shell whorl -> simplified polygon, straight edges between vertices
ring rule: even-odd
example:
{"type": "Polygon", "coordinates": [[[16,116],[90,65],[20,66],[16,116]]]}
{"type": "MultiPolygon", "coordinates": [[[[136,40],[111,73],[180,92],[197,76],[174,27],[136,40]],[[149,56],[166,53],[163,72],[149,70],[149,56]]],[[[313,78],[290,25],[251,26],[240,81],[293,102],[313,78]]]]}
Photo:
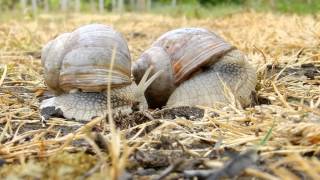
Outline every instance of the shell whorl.
{"type": "Polygon", "coordinates": [[[42,50],[42,59],[45,69],[45,81],[50,89],[60,92],[68,92],[73,89],[80,89],[87,92],[97,92],[105,90],[110,81],[112,87],[122,87],[131,84],[131,59],[129,50],[125,40],[120,33],[116,31],[110,26],[99,24],[90,24],[79,28],[70,33],[67,33],[59,36],[54,40],[48,43],[42,50]],[[115,51],[115,57],[111,79],[108,79],[110,71],[110,67],[113,51],[115,51]]]}
{"type": "Polygon", "coordinates": [[[53,40],[49,41],[42,49],[41,56],[41,63],[44,68],[44,78],[47,85],[52,91],[58,94],[59,94],[64,91],[59,87],[59,80],[61,65],[62,61],[60,60],[62,55],[62,51],[64,50],[64,46],[70,34],[71,33],[63,33],[53,40]]]}
{"type": "Polygon", "coordinates": [[[170,61],[172,70],[174,77],[174,83],[177,85],[189,78],[191,74],[197,71],[200,67],[205,66],[210,63],[216,62],[219,58],[227,52],[233,49],[232,45],[231,45],[225,41],[220,37],[212,32],[202,28],[183,28],[174,30],[168,32],[159,37],[152,45],[152,47],[155,46],[162,47],[166,53],[170,56],[170,61]]]}

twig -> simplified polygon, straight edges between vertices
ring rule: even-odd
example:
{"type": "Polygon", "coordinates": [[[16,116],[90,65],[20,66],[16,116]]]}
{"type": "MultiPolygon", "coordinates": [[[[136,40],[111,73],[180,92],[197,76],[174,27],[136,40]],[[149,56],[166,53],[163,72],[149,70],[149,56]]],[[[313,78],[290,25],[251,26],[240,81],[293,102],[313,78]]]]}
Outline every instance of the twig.
{"type": "Polygon", "coordinates": [[[154,180],[161,180],[165,178],[167,176],[172,172],[176,170],[183,162],[183,161],[184,160],[180,159],[178,160],[174,163],[172,164],[163,171],[160,173],[159,177],[154,178],[154,180]]]}
{"type": "Polygon", "coordinates": [[[3,72],[0,79],[0,87],[1,87],[3,83],[7,73],[7,66],[5,63],[3,66],[3,72]]]}

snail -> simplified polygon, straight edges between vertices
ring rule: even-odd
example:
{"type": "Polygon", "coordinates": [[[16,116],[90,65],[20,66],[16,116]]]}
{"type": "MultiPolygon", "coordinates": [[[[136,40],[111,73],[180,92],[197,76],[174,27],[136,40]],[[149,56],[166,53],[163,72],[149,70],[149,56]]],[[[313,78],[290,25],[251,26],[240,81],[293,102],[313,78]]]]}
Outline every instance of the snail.
{"type": "Polygon", "coordinates": [[[153,74],[160,70],[165,71],[146,89],[145,94],[149,106],[154,108],[159,107],[192,106],[199,105],[211,107],[218,103],[224,103],[239,102],[243,106],[248,106],[251,102],[251,93],[254,91],[256,83],[256,72],[254,67],[249,63],[247,58],[244,53],[236,48],[214,33],[204,28],[181,28],[167,32],[158,38],[139,58],[133,65],[133,74],[134,78],[137,83],[142,79],[144,73],[150,66],[154,67],[150,74],[153,74]]]}
{"type": "Polygon", "coordinates": [[[99,24],[90,24],[81,27],[69,33],[65,33],[60,35],[46,44],[42,49],[41,56],[41,63],[44,69],[44,80],[49,90],[53,92],[56,96],[42,101],[40,105],[40,113],[43,120],[48,119],[50,115],[56,114],[61,115],[68,119],[73,119],[83,121],[87,121],[97,116],[104,116],[108,113],[107,108],[107,98],[109,94],[112,108],[115,112],[129,113],[138,109],[142,110],[148,108],[144,93],[146,88],[158,75],[148,78],[148,71],[137,86],[131,77],[131,56],[126,42],[122,35],[110,26],[99,24]],[[108,94],[108,86],[110,86],[111,90],[108,94]]]}

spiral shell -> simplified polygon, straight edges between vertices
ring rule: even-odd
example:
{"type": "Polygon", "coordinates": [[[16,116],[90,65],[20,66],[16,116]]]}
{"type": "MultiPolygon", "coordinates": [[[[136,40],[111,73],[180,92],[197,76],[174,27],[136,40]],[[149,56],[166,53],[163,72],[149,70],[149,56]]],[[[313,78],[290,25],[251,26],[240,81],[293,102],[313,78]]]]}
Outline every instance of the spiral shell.
{"type": "Polygon", "coordinates": [[[49,88],[53,90],[57,93],[64,92],[68,92],[73,89],[79,89],[86,92],[99,92],[105,90],[110,82],[112,87],[122,87],[131,84],[131,57],[125,40],[122,35],[113,29],[112,27],[100,24],[89,24],[81,27],[70,33],[66,33],[59,36],[54,40],[49,42],[42,50],[42,63],[44,67],[45,81],[49,88]],[[114,58],[114,62],[112,71],[110,68],[112,62],[113,52],[115,53],[114,58]],[[111,79],[109,79],[109,74],[111,70],[111,79]]]}
{"type": "Polygon", "coordinates": [[[220,37],[214,33],[202,28],[182,28],[167,32],[161,36],[153,43],[149,49],[147,49],[133,65],[133,74],[136,82],[139,82],[143,74],[149,66],[153,66],[154,68],[152,74],[160,70],[164,70],[166,72],[161,74],[159,78],[149,86],[145,93],[149,106],[154,107],[160,107],[164,105],[173,91],[180,84],[191,77],[195,73],[205,67],[216,62],[225,54],[235,48],[220,37]]]}
{"type": "Polygon", "coordinates": [[[162,47],[166,53],[170,56],[171,60],[171,65],[174,76],[174,84],[180,84],[184,80],[188,78],[191,74],[199,69],[199,67],[203,66],[209,63],[212,63],[219,59],[220,57],[233,48],[229,43],[225,42],[222,38],[211,32],[205,29],[199,28],[184,28],[180,29],[174,30],[168,32],[164,34],[155,41],[152,46],[158,47],[162,47]]]}

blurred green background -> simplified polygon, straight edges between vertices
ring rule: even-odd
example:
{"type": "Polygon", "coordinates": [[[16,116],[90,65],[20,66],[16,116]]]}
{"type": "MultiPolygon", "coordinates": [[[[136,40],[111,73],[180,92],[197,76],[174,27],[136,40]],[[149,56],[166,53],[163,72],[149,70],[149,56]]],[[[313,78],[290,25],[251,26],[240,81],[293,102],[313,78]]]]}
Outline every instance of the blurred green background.
{"type": "Polygon", "coordinates": [[[127,12],[144,12],[166,14],[174,16],[179,16],[184,15],[188,17],[202,18],[203,17],[224,15],[238,12],[251,10],[260,11],[268,11],[288,13],[307,14],[316,14],[320,9],[320,0],[0,0],[0,8],[2,12],[19,12],[36,14],[34,13],[53,12],[57,12],[62,11],[68,13],[76,12],[87,13],[127,12]]]}

